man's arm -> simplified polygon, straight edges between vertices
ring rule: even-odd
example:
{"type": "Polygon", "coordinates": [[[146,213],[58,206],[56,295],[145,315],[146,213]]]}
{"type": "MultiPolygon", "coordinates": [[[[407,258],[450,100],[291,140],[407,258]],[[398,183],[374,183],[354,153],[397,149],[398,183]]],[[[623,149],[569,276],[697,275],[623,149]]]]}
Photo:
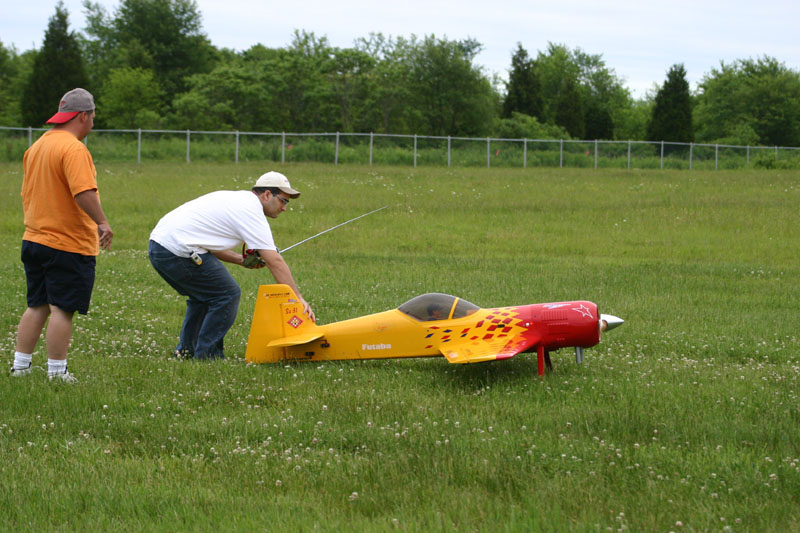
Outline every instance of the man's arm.
{"type": "Polygon", "coordinates": [[[289,285],[295,293],[304,307],[304,311],[312,321],[315,321],[315,315],[309,304],[305,300],[302,296],[293,278],[292,274],[288,265],[280,254],[274,250],[258,249],[259,255],[264,261],[275,279],[278,283],[289,285]]]}
{"type": "Polygon", "coordinates": [[[96,190],[91,189],[78,193],[74,198],[79,207],[88,214],[93,221],[98,225],[99,244],[102,249],[110,250],[113,237],[113,232],[107,220],[99,200],[96,190]]]}
{"type": "Polygon", "coordinates": [[[238,253],[232,250],[226,250],[222,251],[209,251],[220,260],[223,261],[239,265],[242,265],[243,261],[243,257],[241,253],[238,253]]]}

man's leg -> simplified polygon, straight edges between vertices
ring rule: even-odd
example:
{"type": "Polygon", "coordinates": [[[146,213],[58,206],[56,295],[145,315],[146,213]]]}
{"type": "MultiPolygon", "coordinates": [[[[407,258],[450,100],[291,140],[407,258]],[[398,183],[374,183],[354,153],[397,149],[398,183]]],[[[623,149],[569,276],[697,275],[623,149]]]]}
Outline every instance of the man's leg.
{"type": "Polygon", "coordinates": [[[190,259],[178,257],[151,240],[149,251],[150,260],[157,272],[180,294],[188,296],[186,313],[179,348],[185,350],[194,345],[194,358],[224,357],[222,350],[222,340],[236,318],[241,291],[238,285],[219,259],[212,254],[201,254],[203,261],[201,265],[194,264],[190,259]]]}
{"type": "Polygon", "coordinates": [[[240,297],[240,289],[231,277],[232,285],[227,286],[227,293],[217,296],[208,302],[208,310],[199,333],[195,357],[200,358],[224,358],[223,341],[226,334],[232,326],[237,315],[240,297]]]}
{"type": "Polygon", "coordinates": [[[63,382],[72,383],[78,382],[67,370],[67,354],[71,340],[74,311],[65,311],[55,305],[50,305],[51,315],[46,331],[45,336],[48,354],[48,376],[50,380],[58,380],[63,382]]]}
{"type": "Polygon", "coordinates": [[[28,307],[22,316],[18,327],[15,357],[11,372],[12,376],[21,376],[30,373],[32,364],[32,355],[50,312],[49,305],[41,305],[43,306],[28,307]]]}
{"type": "Polygon", "coordinates": [[[32,354],[35,349],[38,340],[50,313],[50,307],[46,305],[34,307],[28,307],[22,316],[18,327],[16,351],[27,354],[32,354]]]}
{"type": "Polygon", "coordinates": [[[224,337],[234,323],[238,310],[241,291],[238,285],[220,260],[209,253],[207,258],[204,254],[204,261],[201,269],[202,275],[192,289],[192,298],[201,302],[206,306],[206,312],[198,333],[195,357],[199,359],[210,358],[224,358],[223,345],[224,337]]]}
{"type": "Polygon", "coordinates": [[[205,314],[205,310],[193,304],[193,300],[188,287],[185,284],[190,282],[195,274],[198,267],[191,260],[177,256],[156,242],[151,240],[149,244],[148,254],[151,264],[159,275],[180,295],[188,296],[187,307],[176,351],[180,357],[190,357],[194,355],[198,332],[205,314]]]}
{"type": "Polygon", "coordinates": [[[23,241],[21,256],[26,271],[28,308],[20,321],[15,358],[15,368],[17,359],[32,352],[49,316],[49,321],[45,334],[46,347],[48,352],[48,374],[51,379],[57,378],[67,382],[76,382],[75,378],[68,373],[66,361],[72,333],[72,322],[75,311],[87,314],[95,277],[96,258],[55,249],[29,241],[23,241]]]}
{"type": "Polygon", "coordinates": [[[186,300],[187,307],[183,324],[181,329],[180,338],[177,350],[182,356],[193,356],[196,350],[198,337],[201,327],[207,311],[207,306],[203,303],[196,300],[190,297],[186,300]]]}
{"type": "Polygon", "coordinates": [[[66,360],[71,338],[74,312],[67,312],[54,305],[50,305],[51,317],[45,335],[47,350],[49,359],[61,361],[66,360]]]}

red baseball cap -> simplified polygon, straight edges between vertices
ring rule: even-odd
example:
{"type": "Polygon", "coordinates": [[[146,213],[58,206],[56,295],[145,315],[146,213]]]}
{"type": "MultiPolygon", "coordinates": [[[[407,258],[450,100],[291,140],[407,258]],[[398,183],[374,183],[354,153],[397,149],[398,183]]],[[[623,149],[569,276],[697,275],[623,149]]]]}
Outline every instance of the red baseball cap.
{"type": "Polygon", "coordinates": [[[61,99],[58,112],[47,120],[46,124],[63,124],[73,119],[79,112],[85,112],[94,111],[95,107],[93,96],[87,90],[80,88],[76,88],[66,93],[61,99]]]}

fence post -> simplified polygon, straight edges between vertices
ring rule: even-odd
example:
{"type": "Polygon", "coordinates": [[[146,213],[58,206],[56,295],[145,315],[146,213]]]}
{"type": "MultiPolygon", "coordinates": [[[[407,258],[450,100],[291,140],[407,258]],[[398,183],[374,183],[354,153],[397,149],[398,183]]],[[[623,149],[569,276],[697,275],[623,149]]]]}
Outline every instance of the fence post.
{"type": "Polygon", "coordinates": [[[137,142],[137,164],[141,164],[141,144],[142,132],[141,128],[138,129],[137,142]]]}
{"type": "Polygon", "coordinates": [[[190,164],[190,130],[187,129],[186,132],[186,162],[190,164]]]}
{"type": "Polygon", "coordinates": [[[559,168],[563,168],[563,139],[561,139],[560,142],[560,157],[559,168]]]}
{"type": "Polygon", "coordinates": [[[523,168],[527,168],[527,138],[523,138],[523,168]]]}
{"type": "Polygon", "coordinates": [[[339,151],[339,144],[340,134],[337,130],[335,137],[335,165],[338,165],[339,151]]]}
{"type": "Polygon", "coordinates": [[[447,166],[450,167],[451,165],[451,138],[448,134],[447,143],[447,166]]]}
{"type": "Polygon", "coordinates": [[[628,143],[627,158],[627,167],[629,171],[631,167],[631,142],[629,139],[628,143]]]}
{"type": "Polygon", "coordinates": [[[417,134],[415,134],[414,136],[414,140],[413,161],[413,167],[416,168],[417,164],[417,134]]]}
{"type": "Polygon", "coordinates": [[[487,139],[487,168],[490,168],[491,154],[490,142],[490,138],[488,136],[487,139]]]}
{"type": "Polygon", "coordinates": [[[693,164],[693,143],[690,143],[689,165],[689,170],[692,170],[693,164]]]}
{"type": "Polygon", "coordinates": [[[235,135],[235,163],[238,164],[239,160],[239,132],[240,131],[236,130],[235,135]]]}
{"type": "Polygon", "coordinates": [[[599,140],[595,139],[594,144],[594,169],[598,169],[598,141],[599,140]]]}
{"type": "Polygon", "coordinates": [[[778,147],[776,144],[775,149],[775,159],[778,160],[778,147]]]}
{"type": "Polygon", "coordinates": [[[30,125],[28,128],[28,138],[29,148],[32,144],[32,128],[30,125]]]}
{"type": "Polygon", "coordinates": [[[660,169],[663,170],[664,166],[664,142],[662,139],[661,143],[661,147],[660,164],[660,169]]]}
{"type": "Polygon", "coordinates": [[[749,166],[750,158],[750,148],[749,144],[746,148],[746,162],[749,166]]]}
{"type": "Polygon", "coordinates": [[[370,137],[369,158],[369,165],[372,166],[373,160],[373,141],[374,133],[370,131],[370,137]]]}
{"type": "Polygon", "coordinates": [[[718,158],[719,146],[717,143],[715,146],[715,170],[718,170],[718,158]]]}

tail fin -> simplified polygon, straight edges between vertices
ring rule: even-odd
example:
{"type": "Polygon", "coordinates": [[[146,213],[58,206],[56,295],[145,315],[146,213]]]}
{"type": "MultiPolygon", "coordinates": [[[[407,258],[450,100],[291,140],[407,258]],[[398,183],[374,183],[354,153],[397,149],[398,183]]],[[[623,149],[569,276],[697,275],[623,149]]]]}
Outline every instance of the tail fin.
{"type": "Polygon", "coordinates": [[[246,360],[250,363],[256,363],[277,362],[285,358],[285,347],[276,345],[273,341],[287,337],[299,335],[315,328],[313,321],[304,314],[302,306],[293,290],[285,284],[260,285],[253,315],[246,352],[246,360]]]}

